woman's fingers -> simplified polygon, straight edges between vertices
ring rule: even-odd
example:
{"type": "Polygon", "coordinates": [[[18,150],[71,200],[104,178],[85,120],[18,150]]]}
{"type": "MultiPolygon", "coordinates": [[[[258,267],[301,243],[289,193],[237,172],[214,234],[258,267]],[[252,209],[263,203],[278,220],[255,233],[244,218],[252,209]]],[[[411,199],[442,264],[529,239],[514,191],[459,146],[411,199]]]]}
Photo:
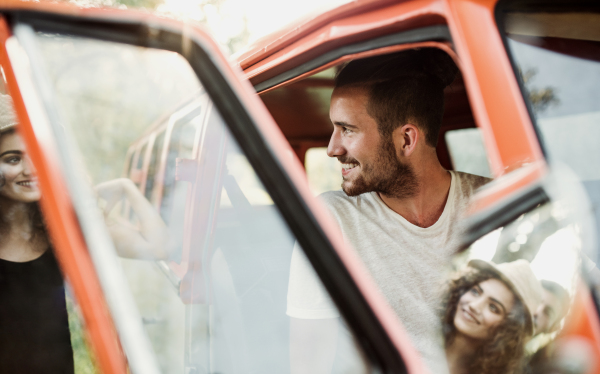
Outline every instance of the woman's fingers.
{"type": "Polygon", "coordinates": [[[104,209],[105,214],[108,214],[120,200],[124,198],[125,192],[125,184],[129,181],[125,178],[120,178],[98,184],[95,188],[97,195],[107,203],[104,209]]]}

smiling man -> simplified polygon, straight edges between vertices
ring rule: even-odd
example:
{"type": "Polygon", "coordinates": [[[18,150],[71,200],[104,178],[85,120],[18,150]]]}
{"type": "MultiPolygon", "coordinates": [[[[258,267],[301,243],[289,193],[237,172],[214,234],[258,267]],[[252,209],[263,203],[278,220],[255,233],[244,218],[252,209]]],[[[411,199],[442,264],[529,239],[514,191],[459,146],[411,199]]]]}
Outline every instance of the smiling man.
{"type": "MultiPolygon", "coordinates": [[[[327,192],[321,196],[338,223],[345,239],[355,248],[390,304],[402,321],[414,343],[433,373],[442,373],[446,370],[439,326],[440,322],[436,310],[439,299],[437,293],[458,236],[455,221],[465,208],[472,192],[486,182],[486,178],[444,169],[437,158],[436,147],[444,109],[444,88],[454,80],[458,69],[450,57],[439,49],[421,49],[352,61],[342,69],[336,77],[330,108],[330,117],[334,127],[328,148],[328,156],[337,158],[342,164],[342,191],[327,192]]],[[[291,319],[291,347],[292,373],[329,372],[333,361],[331,351],[335,345],[339,314],[318,282],[307,261],[299,251],[295,250],[292,259],[287,312],[291,319]],[[320,367],[306,367],[307,362],[324,365],[320,367]]]]}

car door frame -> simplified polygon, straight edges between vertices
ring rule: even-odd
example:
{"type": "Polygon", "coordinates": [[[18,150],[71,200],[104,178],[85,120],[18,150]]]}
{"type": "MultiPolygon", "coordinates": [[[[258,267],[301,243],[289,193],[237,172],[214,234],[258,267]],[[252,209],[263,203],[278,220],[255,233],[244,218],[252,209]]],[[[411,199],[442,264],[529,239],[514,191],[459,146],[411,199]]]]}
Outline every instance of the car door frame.
{"type": "MultiPolygon", "coordinates": [[[[383,372],[424,372],[423,367],[396,316],[379,293],[367,272],[354,253],[347,249],[323,207],[311,196],[300,164],[287,156],[291,149],[266,110],[240,72],[233,69],[222,55],[219,48],[201,28],[136,13],[88,9],[83,11],[68,7],[47,8],[55,12],[43,12],[19,9],[2,9],[12,28],[20,24],[27,25],[34,30],[105,40],[174,51],[185,57],[199,77],[241,148],[256,171],[276,205],[340,310],[374,368],[383,372]]],[[[26,102],[36,99],[45,103],[52,102],[45,92],[21,91],[22,78],[13,74],[9,80],[9,89],[14,96],[26,143],[31,150],[33,163],[40,169],[40,185],[44,196],[42,208],[45,215],[55,221],[50,226],[50,232],[57,244],[57,253],[67,277],[76,283],[81,280],[71,275],[80,271],[79,264],[71,261],[74,255],[84,256],[91,243],[82,233],[81,214],[74,194],[71,201],[64,188],[72,181],[66,181],[59,162],[56,139],[41,139],[41,133],[51,133],[36,113],[28,112],[26,102]],[[57,212],[66,209],[67,218],[57,212]],[[76,236],[77,247],[69,236],[76,236]]],[[[102,362],[112,359],[118,361],[119,354],[108,348],[115,342],[94,335],[96,352],[107,350],[107,354],[98,356],[102,362]]],[[[99,322],[90,319],[90,308],[104,301],[111,302],[96,292],[96,303],[83,305],[86,321],[90,324],[99,322]]],[[[100,269],[91,267],[86,279],[97,289],[102,285],[102,276],[93,277],[100,269]]],[[[122,358],[116,365],[101,364],[108,372],[124,372],[122,358]]],[[[88,291],[88,286],[81,285],[74,289],[79,299],[88,291]]],[[[113,325],[106,317],[101,323],[104,328],[113,325]]],[[[2,61],[10,61],[11,53],[10,49],[2,61]]],[[[134,361],[129,357],[132,369],[136,369],[134,361]]],[[[7,26],[4,31],[8,39],[9,32],[7,26]]]]}

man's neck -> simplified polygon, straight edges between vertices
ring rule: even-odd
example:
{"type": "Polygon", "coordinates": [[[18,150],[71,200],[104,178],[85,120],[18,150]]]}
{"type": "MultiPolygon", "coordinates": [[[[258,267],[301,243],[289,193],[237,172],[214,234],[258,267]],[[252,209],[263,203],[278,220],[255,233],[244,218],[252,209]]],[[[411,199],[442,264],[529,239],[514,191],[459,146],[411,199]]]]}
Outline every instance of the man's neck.
{"type": "Polygon", "coordinates": [[[403,217],[412,224],[421,227],[426,228],[431,226],[437,222],[444,210],[449,194],[451,183],[451,174],[438,163],[432,170],[430,169],[425,173],[416,175],[418,187],[415,194],[406,198],[396,198],[380,194],[379,195],[383,202],[391,209],[403,217]]]}

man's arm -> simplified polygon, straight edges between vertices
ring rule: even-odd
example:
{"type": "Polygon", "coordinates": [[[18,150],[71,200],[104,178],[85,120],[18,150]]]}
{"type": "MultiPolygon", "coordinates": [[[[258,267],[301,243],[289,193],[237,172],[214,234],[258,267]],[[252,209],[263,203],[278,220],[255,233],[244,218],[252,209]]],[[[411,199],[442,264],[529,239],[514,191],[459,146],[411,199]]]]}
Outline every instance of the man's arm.
{"type": "Polygon", "coordinates": [[[339,318],[315,319],[302,319],[290,317],[290,374],[330,374],[331,372],[336,350],[338,335],[339,318]]]}

